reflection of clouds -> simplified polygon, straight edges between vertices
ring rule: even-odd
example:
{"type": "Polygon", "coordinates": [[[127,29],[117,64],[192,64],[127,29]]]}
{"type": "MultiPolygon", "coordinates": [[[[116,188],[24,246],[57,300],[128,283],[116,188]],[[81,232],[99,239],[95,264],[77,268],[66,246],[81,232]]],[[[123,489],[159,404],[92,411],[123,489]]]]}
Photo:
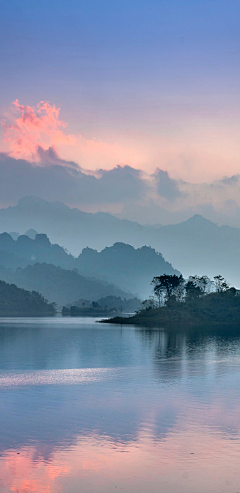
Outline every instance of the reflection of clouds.
{"type": "Polygon", "coordinates": [[[98,382],[116,377],[116,369],[104,368],[95,369],[89,368],[91,369],[76,369],[54,370],[27,371],[22,373],[8,373],[0,374],[0,387],[24,386],[27,385],[33,386],[38,385],[61,385],[86,384],[92,382],[98,382]]]}
{"type": "MultiPolygon", "coordinates": [[[[104,492],[110,476],[120,477],[120,468],[131,468],[137,474],[138,469],[153,485],[146,469],[149,463],[153,469],[158,466],[162,474],[174,475],[174,465],[179,471],[188,460],[190,452],[197,453],[202,468],[205,460],[222,460],[223,453],[230,453],[236,458],[238,453],[240,428],[239,375],[239,363],[240,353],[239,338],[232,335],[218,337],[208,332],[200,338],[194,333],[157,330],[153,331],[114,328],[110,329],[98,328],[91,323],[85,328],[76,326],[76,320],[61,328],[62,318],[59,326],[55,319],[45,330],[39,321],[37,326],[3,327],[0,331],[0,363],[3,369],[0,373],[1,451],[0,468],[9,453],[18,461],[14,450],[20,448],[30,462],[25,474],[25,478],[31,473],[32,463],[41,464],[50,463],[57,466],[64,464],[70,467],[69,475],[77,481],[85,475],[94,475],[81,488],[91,491],[97,491],[96,483],[90,483],[101,476],[104,492]],[[129,458],[129,463],[124,459],[122,455],[129,458]]],[[[49,492],[55,491],[44,471],[44,480],[49,485],[49,492]]],[[[21,483],[16,483],[16,492],[25,492],[21,483]]],[[[134,486],[143,490],[143,485],[135,481],[134,486]]],[[[61,472],[56,481],[61,482],[61,472]]],[[[233,472],[229,463],[229,474],[233,472]]]]}
{"type": "Polygon", "coordinates": [[[122,443],[114,444],[103,437],[100,441],[96,436],[82,438],[78,437],[75,444],[64,450],[60,448],[55,450],[48,462],[39,454],[38,461],[34,461],[35,449],[32,445],[18,450],[20,454],[16,455],[16,450],[9,450],[0,461],[1,488],[5,491],[12,491],[16,493],[36,492],[47,493],[83,491],[89,493],[96,491],[103,491],[107,493],[116,489],[128,493],[146,492],[155,493],[159,491],[163,493],[200,493],[210,491],[217,493],[221,491],[228,493],[239,490],[239,441],[234,442],[230,439],[222,440],[221,433],[211,434],[207,428],[191,426],[186,429],[177,430],[167,436],[165,440],[156,443],[146,432],[139,434],[138,443],[122,443]]]}
{"type": "Polygon", "coordinates": [[[67,475],[71,469],[69,464],[57,463],[53,460],[48,462],[44,461],[43,457],[38,457],[38,461],[34,460],[35,451],[32,447],[26,450],[21,450],[17,455],[16,451],[7,451],[5,457],[0,461],[1,481],[1,486],[15,493],[37,492],[46,493],[50,493],[54,484],[59,477],[67,475]]]}

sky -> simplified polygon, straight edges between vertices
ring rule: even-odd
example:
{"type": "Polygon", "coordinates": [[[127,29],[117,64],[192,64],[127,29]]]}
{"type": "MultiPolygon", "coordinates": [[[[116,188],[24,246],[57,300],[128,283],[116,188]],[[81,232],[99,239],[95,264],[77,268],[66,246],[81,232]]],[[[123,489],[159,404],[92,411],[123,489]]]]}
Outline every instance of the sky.
{"type": "MultiPolygon", "coordinates": [[[[35,170],[36,166],[46,167],[52,173],[54,165],[46,152],[51,148],[59,166],[66,167],[67,173],[73,164],[79,172],[99,178],[108,172],[119,179],[119,173],[130,172],[141,181],[142,189],[149,189],[147,194],[132,202],[125,198],[113,204],[105,195],[94,204],[75,195],[71,200],[56,189],[53,194],[69,204],[88,210],[104,210],[146,222],[163,222],[161,210],[167,210],[175,221],[181,211],[185,214],[213,209],[217,214],[223,213],[225,218],[239,216],[239,201],[240,148],[239,144],[240,76],[239,56],[240,52],[240,1],[211,0],[123,1],[35,0],[12,0],[0,4],[0,114],[2,122],[0,133],[1,162],[15,180],[8,159],[25,159],[35,170]],[[231,185],[223,182],[226,178],[231,179],[231,185]]],[[[9,197],[2,199],[1,206],[13,203],[14,197],[9,188],[9,197]]],[[[32,180],[29,184],[31,194],[37,194],[32,180]]],[[[28,178],[21,174],[21,163],[19,163],[19,175],[24,182],[28,178]]],[[[44,191],[37,191],[45,198],[44,191]]]]}

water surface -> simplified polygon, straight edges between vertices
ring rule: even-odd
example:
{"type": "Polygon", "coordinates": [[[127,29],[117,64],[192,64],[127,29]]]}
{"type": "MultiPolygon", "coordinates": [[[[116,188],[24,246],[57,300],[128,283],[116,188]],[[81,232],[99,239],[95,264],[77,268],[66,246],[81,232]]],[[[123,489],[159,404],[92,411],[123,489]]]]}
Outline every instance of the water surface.
{"type": "Polygon", "coordinates": [[[196,330],[151,330],[98,324],[92,319],[49,318],[45,319],[0,319],[0,492],[30,493],[34,492],[55,493],[107,493],[119,491],[125,493],[222,493],[238,493],[240,489],[240,332],[232,328],[210,331],[205,327],[200,335],[196,330]]]}

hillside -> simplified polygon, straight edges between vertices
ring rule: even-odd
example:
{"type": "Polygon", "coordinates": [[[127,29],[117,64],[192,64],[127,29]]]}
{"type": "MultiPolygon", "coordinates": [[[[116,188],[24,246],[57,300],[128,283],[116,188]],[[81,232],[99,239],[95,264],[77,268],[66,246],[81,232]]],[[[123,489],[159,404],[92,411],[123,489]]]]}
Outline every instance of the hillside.
{"type": "Polygon", "coordinates": [[[60,307],[79,299],[86,299],[92,301],[109,296],[114,296],[128,299],[132,298],[132,294],[123,291],[115,286],[93,279],[88,279],[80,275],[75,271],[66,270],[50,264],[42,263],[44,264],[37,263],[31,266],[30,265],[22,269],[21,268],[14,270],[5,268],[0,265],[0,278],[8,282],[13,282],[19,287],[30,290],[34,290],[39,292],[50,301],[55,301],[60,307]]]}
{"type": "Polygon", "coordinates": [[[34,291],[30,292],[23,289],[19,289],[16,285],[12,284],[8,284],[3,281],[0,281],[0,316],[44,316],[55,315],[55,308],[54,303],[48,303],[39,293],[34,291]]]}

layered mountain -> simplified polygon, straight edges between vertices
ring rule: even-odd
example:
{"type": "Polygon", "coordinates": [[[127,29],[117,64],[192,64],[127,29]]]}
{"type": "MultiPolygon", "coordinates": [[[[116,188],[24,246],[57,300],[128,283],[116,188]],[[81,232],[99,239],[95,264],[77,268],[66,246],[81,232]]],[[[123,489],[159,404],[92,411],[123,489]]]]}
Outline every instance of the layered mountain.
{"type": "Polygon", "coordinates": [[[163,257],[182,273],[186,277],[191,274],[206,274],[211,277],[219,273],[225,276],[230,283],[240,288],[240,229],[224,226],[219,226],[197,214],[185,222],[174,225],[156,227],[139,225],[138,223],[119,219],[107,213],[98,213],[94,214],[83,212],[77,209],[72,209],[59,202],[50,202],[32,197],[25,197],[15,206],[0,210],[0,231],[18,231],[23,232],[32,228],[49,236],[51,242],[64,246],[76,256],[80,253],[82,249],[88,247],[99,251],[117,242],[129,244],[136,248],[149,245],[157,251],[162,253],[163,257]]]}
{"type": "Polygon", "coordinates": [[[138,223],[125,220],[121,220],[107,213],[100,212],[95,214],[83,212],[75,208],[72,209],[60,202],[48,202],[42,199],[30,196],[20,199],[17,205],[9,207],[5,209],[0,209],[0,232],[6,232],[17,231],[22,234],[29,229],[34,229],[41,233],[45,233],[50,239],[51,243],[56,243],[63,246],[76,256],[80,253],[83,248],[88,247],[100,250],[118,241],[131,244],[138,247],[146,244],[146,233],[147,227],[141,226],[138,223]]]}
{"type": "Polygon", "coordinates": [[[80,275],[74,270],[69,270],[63,269],[54,265],[43,263],[41,264],[37,263],[24,268],[10,269],[0,266],[0,279],[9,283],[13,283],[22,288],[32,291],[38,291],[50,302],[56,302],[60,307],[73,302],[73,300],[84,299],[93,301],[110,296],[114,296],[129,299],[133,297],[131,293],[122,290],[113,285],[94,279],[88,279],[80,275]]]}
{"type": "MultiPolygon", "coordinates": [[[[83,249],[82,253],[76,258],[74,257],[63,248],[56,244],[51,244],[48,238],[45,234],[37,234],[34,240],[25,235],[19,236],[15,241],[7,232],[0,235],[0,265],[10,269],[22,268],[36,264],[51,264],[60,267],[69,271],[73,269],[83,276],[89,278],[96,278],[111,284],[118,286],[121,290],[134,293],[141,297],[145,297],[149,295],[150,291],[150,284],[152,279],[155,275],[168,274],[180,274],[169,263],[165,261],[161,254],[149,247],[143,247],[136,249],[129,245],[122,243],[117,243],[110,247],[108,247],[99,253],[95,250],[88,248],[83,249]]],[[[13,281],[17,283],[17,285],[31,289],[30,285],[21,285],[16,277],[13,281]]],[[[89,294],[85,294],[83,297],[90,300],[89,294]]],[[[46,296],[46,291],[39,290],[46,296]]]]}

